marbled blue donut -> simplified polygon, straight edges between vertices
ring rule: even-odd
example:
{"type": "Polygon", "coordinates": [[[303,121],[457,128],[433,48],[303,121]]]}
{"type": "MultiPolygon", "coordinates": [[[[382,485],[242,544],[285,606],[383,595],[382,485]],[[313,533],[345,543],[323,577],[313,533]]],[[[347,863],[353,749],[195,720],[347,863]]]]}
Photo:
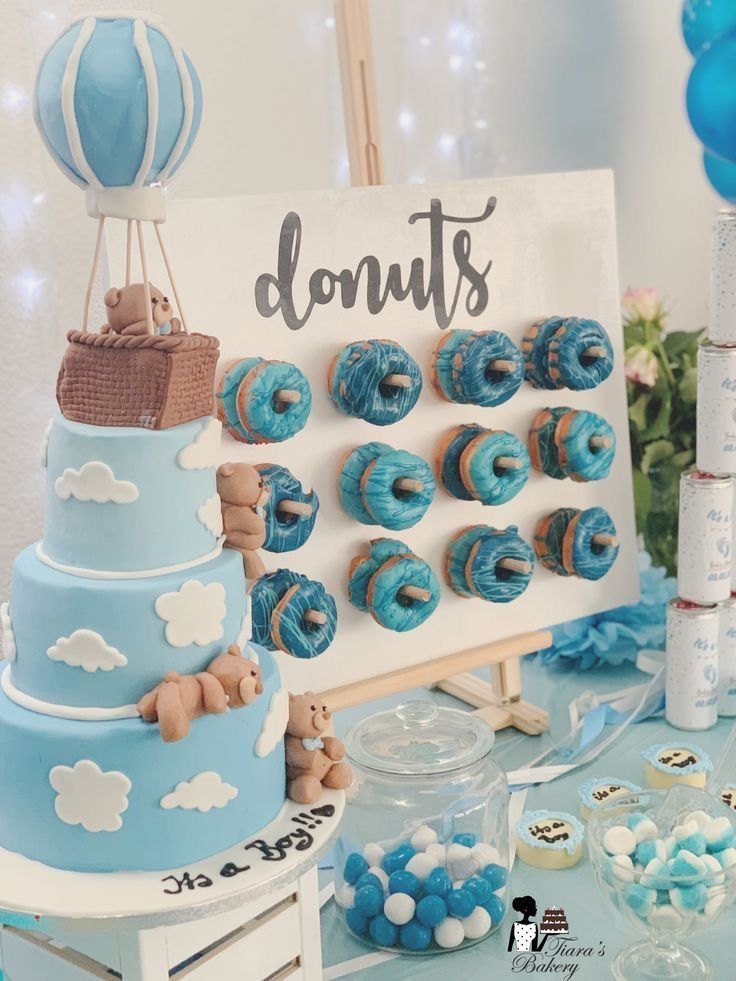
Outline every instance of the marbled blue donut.
{"type": "Polygon", "coordinates": [[[356,557],[351,563],[349,571],[348,592],[350,601],[360,612],[368,612],[367,597],[369,582],[373,575],[383,563],[394,556],[411,554],[411,550],[405,543],[394,539],[385,538],[372,541],[367,555],[356,557]]]}
{"type": "Polygon", "coordinates": [[[530,470],[530,461],[526,447],[517,437],[510,433],[502,431],[489,431],[478,436],[468,444],[461,456],[460,471],[463,482],[475,499],[486,505],[498,505],[508,501],[518,494],[527,481],[530,470]],[[495,459],[501,456],[510,456],[522,461],[522,467],[516,470],[495,468],[495,459]]]}
{"type": "Polygon", "coordinates": [[[472,334],[460,342],[452,362],[452,380],[454,389],[458,396],[457,401],[487,407],[497,406],[507,401],[517,392],[524,379],[525,373],[524,356],[507,335],[498,331],[485,331],[472,334]],[[511,371],[497,371],[492,368],[492,363],[498,360],[512,361],[515,368],[511,371]]]}
{"type": "Polygon", "coordinates": [[[560,407],[552,408],[548,407],[541,410],[535,415],[529,433],[528,448],[532,466],[537,470],[555,479],[564,479],[567,475],[565,471],[560,464],[558,450],[555,440],[555,434],[558,422],[568,412],[573,411],[566,407],[560,407]]]}
{"type": "Polygon", "coordinates": [[[326,591],[321,583],[311,580],[306,580],[296,584],[287,591],[276,607],[272,615],[271,623],[273,640],[278,648],[285,653],[301,659],[313,658],[324,652],[331,644],[335,636],[337,621],[337,610],[334,598],[326,591]],[[327,618],[324,624],[313,623],[305,618],[308,610],[314,610],[324,613],[327,618]]]}
{"type": "Polygon", "coordinates": [[[613,368],[613,350],[607,332],[597,321],[569,317],[555,332],[548,345],[549,375],[558,387],[566,387],[572,390],[588,390],[596,387],[610,375],[613,368]],[[590,358],[585,356],[583,352],[592,346],[605,347],[606,356],[590,358]]]}
{"type": "Polygon", "coordinates": [[[430,374],[433,386],[439,395],[448,402],[463,402],[462,398],[455,388],[453,377],[453,360],[461,344],[474,334],[470,331],[455,329],[444,334],[438,342],[433,351],[431,362],[431,370],[430,374]]]}
{"type": "Polygon", "coordinates": [[[616,528],[609,514],[604,508],[597,506],[584,510],[571,520],[565,532],[562,545],[563,562],[566,570],[586,580],[598,580],[607,573],[613,564],[619,552],[619,545],[599,545],[593,542],[593,537],[601,533],[616,535],[616,528]]]}
{"type": "Polygon", "coordinates": [[[474,595],[490,602],[499,603],[508,603],[519,597],[526,589],[532,577],[534,562],[534,553],[530,546],[520,537],[516,526],[509,526],[506,530],[488,529],[487,534],[472,546],[466,564],[466,580],[474,595]],[[506,558],[512,558],[530,563],[533,569],[528,573],[503,568],[497,563],[506,558]]]}
{"type": "Polygon", "coordinates": [[[472,547],[486,536],[491,529],[486,525],[479,524],[464,529],[457,533],[448,544],[445,552],[444,571],[446,582],[455,593],[465,598],[470,598],[474,595],[468,584],[466,573],[466,566],[472,547]]]}
{"type": "Polygon", "coordinates": [[[271,620],[274,610],[287,591],[296,583],[305,581],[306,577],[286,569],[280,569],[275,572],[266,574],[255,581],[250,591],[252,623],[252,638],[254,642],[272,651],[277,649],[272,637],[271,620]]]}
{"type": "Polygon", "coordinates": [[[430,566],[420,558],[411,555],[391,557],[376,571],[370,580],[367,599],[369,609],[374,619],[383,627],[398,632],[404,632],[420,626],[436,609],[440,596],[440,585],[430,566]],[[407,584],[426,590],[430,593],[430,599],[426,602],[403,596],[400,591],[407,584]]]}
{"type": "Polygon", "coordinates": [[[363,504],[361,493],[361,481],[364,473],[369,464],[380,455],[391,452],[393,448],[386,444],[374,441],[359,446],[347,454],[341,463],[338,479],[338,497],[343,508],[350,517],[364,524],[375,524],[374,520],[363,504]]]}
{"type": "Polygon", "coordinates": [[[565,577],[570,575],[563,563],[562,551],[565,533],[570,523],[580,512],[574,508],[558,508],[540,519],[536,525],[533,545],[535,553],[544,567],[557,574],[565,577]]]}
{"type": "Polygon", "coordinates": [[[470,501],[474,499],[463,483],[460,471],[460,461],[462,453],[467,445],[477,436],[488,431],[485,427],[475,424],[456,426],[446,434],[438,449],[437,460],[437,472],[440,484],[450,496],[460,500],[470,501]]]}
{"type": "Polygon", "coordinates": [[[285,467],[273,464],[257,464],[255,468],[269,484],[270,492],[265,509],[266,538],[263,548],[268,551],[280,553],[296,550],[306,542],[312,533],[319,508],[319,498],[314,490],[305,493],[299,480],[285,467]],[[279,510],[278,504],[284,500],[309,504],[312,508],[311,515],[299,515],[279,510]]]}
{"type": "Polygon", "coordinates": [[[616,438],[614,430],[605,419],[593,412],[585,410],[567,410],[561,419],[555,437],[558,446],[560,464],[571,478],[578,482],[596,481],[607,477],[614,459],[616,450],[616,438]],[[608,447],[591,446],[590,440],[595,436],[608,437],[612,444],[608,447]]]}
{"type": "Polygon", "coordinates": [[[237,395],[240,384],[250,370],[258,366],[264,359],[255,356],[254,358],[243,358],[228,365],[220,380],[217,393],[217,414],[223,424],[234,438],[243,441],[249,441],[248,437],[241,424],[237,409],[237,395]]]}
{"type": "Polygon", "coordinates": [[[527,331],[522,342],[521,349],[525,358],[525,378],[534,388],[551,390],[559,387],[549,376],[549,357],[548,344],[555,332],[564,322],[564,318],[554,316],[533,324],[527,331]]]}
{"type": "Polygon", "coordinates": [[[334,361],[329,374],[329,393],[332,400],[342,412],[378,426],[390,425],[404,418],[416,404],[422,389],[422,376],[418,365],[400,345],[388,340],[374,339],[348,344],[334,361]],[[411,378],[411,386],[407,388],[385,385],[384,380],[389,374],[402,374],[411,378]]]}
{"type": "Polygon", "coordinates": [[[414,526],[423,517],[430,505],[435,491],[435,483],[431,468],[425,460],[404,450],[394,450],[380,456],[366,468],[361,481],[361,494],[364,507],[375,523],[392,530],[401,530],[414,526]],[[396,487],[396,480],[407,478],[421,481],[424,486],[421,492],[405,491],[396,487]]]}
{"type": "Polygon", "coordinates": [[[296,366],[287,362],[261,360],[259,364],[246,373],[239,385],[236,398],[238,419],[247,442],[256,443],[282,442],[292,437],[306,425],[311,409],[312,396],[308,380],[296,366]],[[276,402],[275,393],[280,390],[295,390],[301,395],[300,401],[295,403],[276,402]]]}

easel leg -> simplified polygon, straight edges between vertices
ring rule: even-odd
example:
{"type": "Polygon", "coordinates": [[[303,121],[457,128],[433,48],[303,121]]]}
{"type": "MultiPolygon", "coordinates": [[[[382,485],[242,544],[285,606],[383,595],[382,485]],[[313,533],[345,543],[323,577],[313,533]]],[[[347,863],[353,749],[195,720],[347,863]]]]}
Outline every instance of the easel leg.
{"type": "Polygon", "coordinates": [[[304,874],[298,881],[298,889],[299,915],[301,938],[301,963],[304,981],[320,981],[322,974],[322,964],[317,867],[313,867],[310,871],[304,874]]]}
{"type": "Polygon", "coordinates": [[[168,955],[165,928],[158,928],[149,930],[130,932],[121,932],[119,936],[119,951],[122,977],[123,981],[168,981],[169,973],[168,955]]]}

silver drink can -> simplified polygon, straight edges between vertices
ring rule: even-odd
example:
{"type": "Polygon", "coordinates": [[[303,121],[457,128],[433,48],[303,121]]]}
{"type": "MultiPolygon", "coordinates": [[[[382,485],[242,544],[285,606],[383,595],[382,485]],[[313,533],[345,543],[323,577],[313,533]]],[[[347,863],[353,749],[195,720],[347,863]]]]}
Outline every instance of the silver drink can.
{"type": "Polygon", "coordinates": [[[697,400],[696,465],[699,470],[715,474],[736,474],[736,347],[719,347],[704,341],[698,349],[697,387],[697,400]]]}
{"type": "Polygon", "coordinates": [[[694,604],[678,598],[670,601],[667,610],[666,645],[665,715],[668,723],[676,728],[688,730],[703,730],[711,728],[717,720],[718,676],[719,657],[718,648],[718,607],[714,604],[706,606],[694,604]]]}
{"type": "Polygon", "coordinates": [[[680,477],[677,586],[679,597],[695,603],[715,603],[729,598],[731,593],[731,574],[733,482],[731,477],[717,477],[694,470],[687,470],[680,477]]]}
{"type": "Polygon", "coordinates": [[[718,716],[736,717],[736,596],[732,595],[729,599],[719,604],[719,674],[718,697],[718,716]]]}
{"type": "Polygon", "coordinates": [[[712,228],[710,311],[709,338],[715,344],[736,344],[736,212],[729,210],[722,210],[714,217],[712,228]]]}

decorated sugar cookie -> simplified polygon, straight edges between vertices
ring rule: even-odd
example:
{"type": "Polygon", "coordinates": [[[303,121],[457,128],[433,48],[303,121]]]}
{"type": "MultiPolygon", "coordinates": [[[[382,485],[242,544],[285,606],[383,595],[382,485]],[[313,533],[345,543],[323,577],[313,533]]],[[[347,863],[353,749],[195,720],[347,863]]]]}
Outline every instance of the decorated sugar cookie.
{"type": "Polygon", "coordinates": [[[666,789],[677,783],[698,787],[705,787],[708,774],[712,769],[712,763],[707,754],[698,745],[682,742],[655,744],[642,753],[645,763],[645,776],[647,785],[656,789],[666,789]]]}
{"type": "Polygon", "coordinates": [[[584,826],[578,818],[566,812],[539,810],[525,812],[515,828],[517,843],[517,856],[528,865],[545,870],[559,870],[573,867],[580,861],[583,851],[584,826]]]}
{"type": "Polygon", "coordinates": [[[726,784],[721,790],[719,796],[723,803],[732,810],[736,810],[736,785],[726,784]]]}
{"type": "Polygon", "coordinates": [[[639,792],[642,788],[630,781],[607,777],[603,778],[594,777],[582,784],[578,789],[581,816],[584,821],[588,820],[593,810],[617,797],[628,796],[639,792]]]}

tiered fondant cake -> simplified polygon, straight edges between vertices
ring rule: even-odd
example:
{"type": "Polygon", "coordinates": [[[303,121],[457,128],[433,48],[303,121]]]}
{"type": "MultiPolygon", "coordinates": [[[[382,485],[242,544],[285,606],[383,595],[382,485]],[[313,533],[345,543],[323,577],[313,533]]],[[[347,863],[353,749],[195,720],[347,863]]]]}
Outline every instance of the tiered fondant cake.
{"type": "Polygon", "coordinates": [[[545,910],[540,926],[541,932],[545,934],[567,934],[569,931],[568,923],[564,909],[557,907],[550,907],[545,910]]]}

